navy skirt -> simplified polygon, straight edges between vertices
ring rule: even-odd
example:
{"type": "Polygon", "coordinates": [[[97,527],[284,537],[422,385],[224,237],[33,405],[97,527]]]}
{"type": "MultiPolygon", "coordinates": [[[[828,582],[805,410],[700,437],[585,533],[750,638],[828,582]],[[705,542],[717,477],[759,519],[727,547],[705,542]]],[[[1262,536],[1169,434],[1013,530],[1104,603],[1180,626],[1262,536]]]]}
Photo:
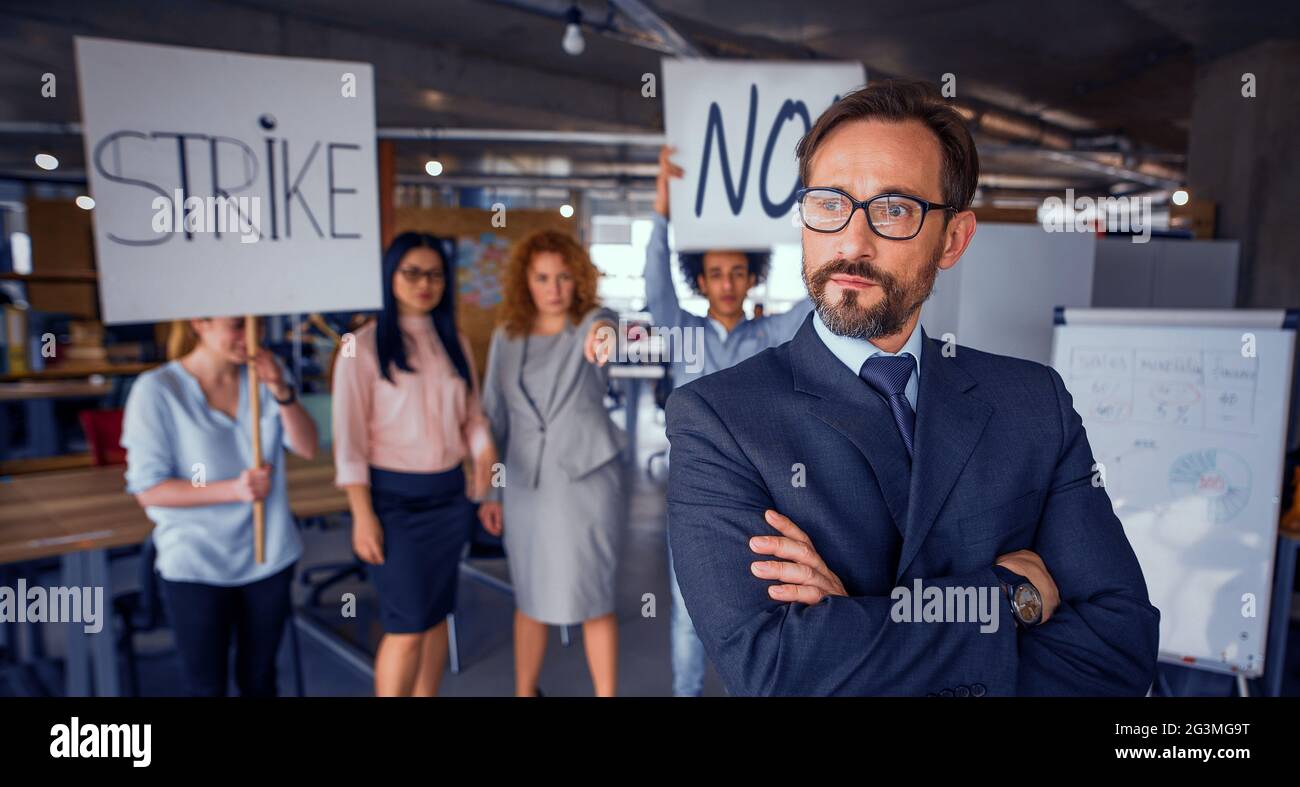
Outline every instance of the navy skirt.
{"type": "Polygon", "coordinates": [[[386,633],[419,633],[439,624],[454,610],[459,561],[475,522],[475,506],[464,494],[465,482],[461,467],[438,473],[408,473],[370,467],[372,504],[383,531],[384,564],[366,566],[378,593],[382,626],[386,633]]]}

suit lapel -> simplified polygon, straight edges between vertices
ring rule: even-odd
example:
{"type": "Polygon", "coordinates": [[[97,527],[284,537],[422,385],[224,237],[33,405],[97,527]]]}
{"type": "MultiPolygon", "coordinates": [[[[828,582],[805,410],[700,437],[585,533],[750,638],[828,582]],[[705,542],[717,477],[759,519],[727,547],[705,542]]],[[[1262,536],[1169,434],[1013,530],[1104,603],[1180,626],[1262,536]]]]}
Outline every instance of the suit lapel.
{"type": "MultiPolygon", "coordinates": [[[[908,518],[908,458],[887,403],[876,395],[825,346],[815,332],[810,314],[792,340],[790,352],[795,389],[812,397],[807,403],[807,411],[848,439],[870,464],[895,526],[902,535],[908,518]]],[[[835,479],[836,483],[854,483],[855,479],[835,479]]]]}
{"type": "Polygon", "coordinates": [[[923,334],[923,343],[914,438],[915,453],[909,493],[910,505],[896,580],[901,577],[914,559],[937,518],[939,512],[968,461],[984,430],[993,407],[967,393],[976,383],[958,364],[956,357],[944,357],[933,341],[923,334]]]}

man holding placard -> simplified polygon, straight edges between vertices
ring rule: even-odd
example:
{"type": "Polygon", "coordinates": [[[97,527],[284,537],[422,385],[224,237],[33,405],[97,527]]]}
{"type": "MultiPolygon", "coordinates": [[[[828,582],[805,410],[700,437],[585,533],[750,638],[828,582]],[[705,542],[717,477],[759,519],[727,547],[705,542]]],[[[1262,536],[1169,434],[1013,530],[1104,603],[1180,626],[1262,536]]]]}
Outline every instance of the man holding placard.
{"type": "Polygon", "coordinates": [[[798,145],[804,279],[816,310],[791,341],[683,387],[668,400],[668,435],[673,446],[668,498],[670,542],[684,600],[707,651],[734,694],[976,696],[1026,694],[1142,695],[1155,673],[1159,612],[1151,606],[1140,567],[1101,483],[1082,423],[1058,374],[1047,366],[930,340],[917,323],[938,271],[955,266],[976,231],[971,205],[978,178],[978,156],[962,117],[930,89],[918,84],[884,81],[847,94],[822,114],[798,145]]]}
{"type": "MultiPolygon", "coordinates": [[[[682,336],[682,346],[694,346],[700,356],[690,365],[680,347],[672,353],[674,386],[680,386],[696,378],[728,367],[763,350],[789,339],[811,309],[811,303],[805,299],[783,314],[747,319],[743,304],[750,290],[766,278],[770,261],[769,251],[717,250],[679,254],[680,267],[690,287],[709,302],[705,317],[681,309],[672,278],[668,234],[669,206],[669,178],[682,177],[683,169],[670,161],[671,148],[665,146],[660,153],[655,208],[654,228],[647,249],[645,272],[647,305],[656,326],[695,332],[694,338],[682,336]]],[[[681,597],[670,557],[670,585],[672,597],[671,641],[675,696],[698,696],[702,693],[705,667],[704,652],[681,597]]]]}

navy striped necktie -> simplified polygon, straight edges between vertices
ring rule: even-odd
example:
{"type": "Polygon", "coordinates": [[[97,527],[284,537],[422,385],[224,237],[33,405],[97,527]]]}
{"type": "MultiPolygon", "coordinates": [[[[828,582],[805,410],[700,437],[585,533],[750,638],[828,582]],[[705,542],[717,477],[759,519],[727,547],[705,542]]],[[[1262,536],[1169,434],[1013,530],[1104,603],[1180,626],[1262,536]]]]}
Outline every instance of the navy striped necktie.
{"type": "Polygon", "coordinates": [[[916,366],[912,354],[904,353],[896,356],[877,354],[867,359],[858,375],[887,401],[910,459],[913,455],[913,444],[915,421],[915,412],[905,394],[907,385],[916,366]]]}

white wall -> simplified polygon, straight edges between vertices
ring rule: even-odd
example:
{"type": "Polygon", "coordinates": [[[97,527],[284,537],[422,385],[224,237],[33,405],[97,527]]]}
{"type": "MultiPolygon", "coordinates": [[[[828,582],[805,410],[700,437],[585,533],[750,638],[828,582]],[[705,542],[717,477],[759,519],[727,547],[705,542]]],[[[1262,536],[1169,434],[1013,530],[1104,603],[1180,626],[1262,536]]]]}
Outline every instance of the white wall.
{"type": "Polygon", "coordinates": [[[954,334],[957,344],[1046,363],[1050,362],[1054,306],[1091,306],[1097,238],[1091,233],[1046,233],[1039,225],[980,223],[969,248],[954,268],[939,273],[933,294],[922,310],[922,322],[929,335],[936,338],[947,332],[954,334]]]}

